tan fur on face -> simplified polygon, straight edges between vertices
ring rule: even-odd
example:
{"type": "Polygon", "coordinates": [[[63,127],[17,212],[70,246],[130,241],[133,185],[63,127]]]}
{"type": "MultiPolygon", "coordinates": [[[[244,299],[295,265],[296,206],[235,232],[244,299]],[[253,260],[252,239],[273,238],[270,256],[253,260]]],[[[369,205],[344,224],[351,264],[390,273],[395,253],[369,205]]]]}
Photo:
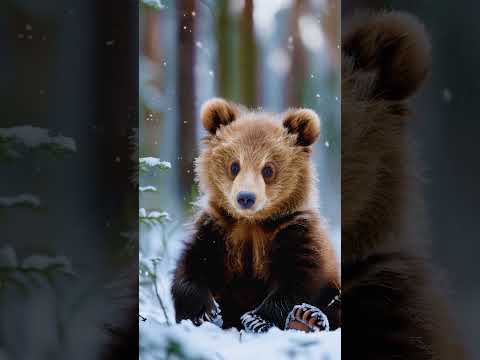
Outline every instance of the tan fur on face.
{"type": "Polygon", "coordinates": [[[282,126],[281,120],[272,115],[261,113],[244,113],[236,120],[227,126],[218,129],[215,136],[208,136],[204,141],[205,146],[197,162],[196,171],[201,190],[205,193],[209,201],[214,203],[235,218],[253,222],[295,211],[306,205],[312,199],[313,183],[315,178],[310,158],[310,148],[296,145],[296,134],[290,134],[287,129],[282,126]],[[258,203],[263,207],[257,211],[241,211],[236,204],[236,196],[239,191],[251,191],[256,193],[258,203]],[[275,170],[274,179],[267,185],[260,172],[266,163],[271,163],[275,170]],[[240,165],[240,172],[234,180],[230,173],[230,166],[233,161],[238,161],[240,165]]]}

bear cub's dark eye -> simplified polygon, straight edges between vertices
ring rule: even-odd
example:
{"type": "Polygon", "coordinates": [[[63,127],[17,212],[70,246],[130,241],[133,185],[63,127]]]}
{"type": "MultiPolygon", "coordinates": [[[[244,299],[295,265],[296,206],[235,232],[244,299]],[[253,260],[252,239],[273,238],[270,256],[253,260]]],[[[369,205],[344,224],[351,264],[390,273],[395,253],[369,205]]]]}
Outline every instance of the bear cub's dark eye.
{"type": "Polygon", "coordinates": [[[236,161],[231,164],[230,169],[232,176],[234,176],[234,177],[238,174],[240,170],[240,166],[238,162],[236,161]]]}
{"type": "Polygon", "coordinates": [[[267,165],[262,169],[262,176],[267,179],[272,177],[273,175],[273,168],[271,166],[267,165]]]}

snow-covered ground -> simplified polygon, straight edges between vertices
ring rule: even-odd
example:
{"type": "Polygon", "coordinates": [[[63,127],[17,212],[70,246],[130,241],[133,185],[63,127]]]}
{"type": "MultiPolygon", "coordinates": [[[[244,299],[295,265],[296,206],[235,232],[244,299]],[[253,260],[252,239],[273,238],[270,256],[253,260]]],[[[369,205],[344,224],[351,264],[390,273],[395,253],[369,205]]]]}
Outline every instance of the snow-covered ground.
{"type": "Polygon", "coordinates": [[[156,264],[158,298],[153,282],[149,282],[145,274],[141,275],[140,298],[140,315],[147,320],[140,319],[140,360],[175,359],[223,359],[227,360],[254,359],[270,360],[283,359],[310,359],[333,360],[341,358],[341,330],[319,333],[305,333],[292,330],[284,331],[275,328],[264,334],[251,334],[233,329],[223,330],[212,324],[206,323],[199,327],[195,327],[190,321],[184,321],[179,324],[174,324],[174,312],[169,291],[172,271],[182,245],[182,231],[177,231],[169,239],[166,253],[162,248],[162,231],[158,228],[141,235],[144,249],[155,256],[146,256],[141,253],[141,263],[148,264],[154,257],[156,264]],[[160,297],[171,325],[167,325],[164,313],[160,305],[158,297],[160,297]],[[162,253],[161,260],[156,258],[162,253]]]}
{"type": "Polygon", "coordinates": [[[210,323],[205,323],[199,327],[195,327],[189,320],[169,327],[161,324],[155,320],[147,320],[140,325],[141,333],[141,360],[168,359],[226,359],[230,360],[263,359],[267,360],[298,359],[313,359],[332,360],[341,358],[340,351],[341,331],[317,333],[305,333],[292,330],[284,331],[275,328],[264,334],[250,334],[233,329],[223,330],[210,323]]]}

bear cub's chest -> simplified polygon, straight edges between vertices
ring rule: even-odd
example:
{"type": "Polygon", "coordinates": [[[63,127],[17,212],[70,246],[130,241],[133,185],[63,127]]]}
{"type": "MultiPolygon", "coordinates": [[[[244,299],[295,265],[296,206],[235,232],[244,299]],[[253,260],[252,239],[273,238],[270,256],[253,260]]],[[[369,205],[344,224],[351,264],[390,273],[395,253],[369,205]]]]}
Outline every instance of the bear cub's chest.
{"type": "Polygon", "coordinates": [[[251,277],[255,279],[265,279],[268,271],[268,261],[269,249],[275,232],[271,230],[256,224],[242,223],[238,223],[233,226],[227,240],[226,248],[227,258],[226,264],[228,273],[235,277],[251,277]]]}

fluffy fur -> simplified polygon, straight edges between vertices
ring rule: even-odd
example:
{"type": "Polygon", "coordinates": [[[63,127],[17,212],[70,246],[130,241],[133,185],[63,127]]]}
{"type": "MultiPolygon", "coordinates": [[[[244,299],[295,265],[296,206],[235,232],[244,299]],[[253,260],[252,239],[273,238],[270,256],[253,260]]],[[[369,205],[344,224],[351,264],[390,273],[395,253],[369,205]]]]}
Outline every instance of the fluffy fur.
{"type": "Polygon", "coordinates": [[[343,34],[342,57],[342,280],[343,334],[348,342],[341,353],[348,359],[463,359],[463,353],[455,333],[455,327],[441,293],[434,284],[433,270],[428,259],[427,245],[419,219],[421,204],[417,202],[416,179],[409,152],[411,148],[406,126],[410,116],[408,99],[421,85],[429,70],[429,43],[423,27],[414,17],[403,13],[362,14],[347,24],[343,34]]]}
{"type": "Polygon", "coordinates": [[[203,141],[203,148],[196,164],[196,174],[204,199],[202,207],[194,223],[192,233],[175,271],[172,289],[177,321],[190,319],[197,323],[214,308],[214,300],[218,302],[222,313],[224,328],[234,327],[241,328],[240,316],[253,310],[253,314],[283,329],[287,315],[297,303],[308,302],[322,309],[330,319],[332,329],[339,326],[340,316],[338,307],[326,308],[332,298],[338,294],[340,285],[338,268],[331,244],[322,227],[315,203],[315,177],[310,157],[311,145],[319,136],[319,119],[313,111],[302,109],[292,110],[280,115],[252,112],[221,99],[214,99],[203,105],[201,119],[208,134],[203,141]],[[253,209],[241,209],[235,200],[240,191],[255,193],[256,199],[253,209]],[[239,174],[232,174],[231,163],[238,163],[239,174]],[[271,171],[268,178],[261,173],[267,165],[271,171]]]}

